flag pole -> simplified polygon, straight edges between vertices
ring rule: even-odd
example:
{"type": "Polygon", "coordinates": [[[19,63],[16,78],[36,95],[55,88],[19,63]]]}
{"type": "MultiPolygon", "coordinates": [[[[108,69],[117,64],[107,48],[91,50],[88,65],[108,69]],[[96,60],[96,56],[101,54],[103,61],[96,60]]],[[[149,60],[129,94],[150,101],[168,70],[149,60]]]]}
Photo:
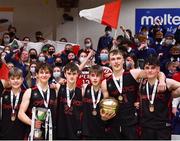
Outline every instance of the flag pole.
{"type": "Polygon", "coordinates": [[[115,29],[114,38],[115,40],[117,36],[117,29],[115,29]]]}

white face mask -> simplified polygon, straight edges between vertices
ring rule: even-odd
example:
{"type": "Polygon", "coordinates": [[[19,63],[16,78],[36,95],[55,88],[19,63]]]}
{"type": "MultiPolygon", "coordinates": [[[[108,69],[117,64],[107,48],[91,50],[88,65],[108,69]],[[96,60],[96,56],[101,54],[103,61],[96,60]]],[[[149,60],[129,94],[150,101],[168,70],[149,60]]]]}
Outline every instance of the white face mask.
{"type": "Polygon", "coordinates": [[[86,57],[80,57],[79,59],[80,63],[83,63],[85,61],[86,57]]]}
{"type": "Polygon", "coordinates": [[[42,62],[46,61],[45,60],[45,57],[41,56],[40,58],[39,56],[39,61],[42,62]]]}
{"type": "Polygon", "coordinates": [[[173,40],[168,39],[164,42],[168,45],[172,45],[173,40]]]}
{"type": "Polygon", "coordinates": [[[128,69],[128,70],[132,68],[132,64],[130,62],[126,61],[125,64],[126,62],[126,69],[128,69]]]}
{"type": "Polygon", "coordinates": [[[86,48],[90,48],[91,47],[91,43],[86,43],[85,46],[86,48]]]}
{"type": "Polygon", "coordinates": [[[31,67],[30,70],[31,73],[35,73],[35,67],[31,67]]]}
{"type": "Polygon", "coordinates": [[[4,38],[4,42],[5,44],[9,44],[10,42],[10,38],[4,38]]]}
{"type": "Polygon", "coordinates": [[[4,52],[8,53],[6,54],[9,54],[11,52],[8,50],[4,52]]]}
{"type": "Polygon", "coordinates": [[[61,73],[59,72],[53,72],[53,77],[56,78],[60,77],[61,73]]]}

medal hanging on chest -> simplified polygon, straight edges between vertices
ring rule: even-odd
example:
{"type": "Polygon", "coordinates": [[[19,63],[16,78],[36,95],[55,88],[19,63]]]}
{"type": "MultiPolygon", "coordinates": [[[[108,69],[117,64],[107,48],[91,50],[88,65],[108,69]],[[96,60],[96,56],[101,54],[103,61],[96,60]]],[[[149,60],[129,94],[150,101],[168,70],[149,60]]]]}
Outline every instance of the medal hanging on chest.
{"type": "Polygon", "coordinates": [[[92,115],[95,116],[97,115],[97,113],[96,109],[93,109],[92,111],[92,115]]]}
{"type": "Polygon", "coordinates": [[[150,112],[154,112],[155,108],[154,110],[154,104],[149,104],[149,110],[150,112]]]}
{"type": "Polygon", "coordinates": [[[101,96],[101,90],[98,91],[98,95],[96,100],[95,97],[93,86],[91,86],[91,94],[93,106],[92,115],[94,116],[98,115],[97,114],[96,108],[98,103],[99,103],[101,96]]]}
{"type": "Polygon", "coordinates": [[[16,119],[16,114],[12,112],[11,115],[11,121],[15,121],[16,119]]]}
{"type": "Polygon", "coordinates": [[[20,91],[16,97],[15,102],[15,104],[13,104],[14,99],[13,101],[14,97],[13,99],[14,96],[12,91],[11,89],[11,94],[10,99],[11,97],[10,101],[11,99],[11,105],[12,109],[11,116],[11,121],[13,121],[13,123],[16,119],[16,111],[15,110],[18,104],[20,95],[20,91]]]}
{"type": "Polygon", "coordinates": [[[113,73],[112,76],[112,77],[117,89],[118,89],[118,90],[120,94],[118,97],[119,102],[122,103],[124,98],[122,94],[123,84],[123,75],[121,75],[119,80],[120,82],[120,83],[119,85],[114,75],[113,73]]]}
{"type": "Polygon", "coordinates": [[[123,96],[121,94],[118,98],[119,102],[122,102],[123,100],[123,96]]]}
{"type": "Polygon", "coordinates": [[[149,101],[149,110],[150,112],[154,112],[155,111],[154,102],[157,89],[158,81],[157,79],[156,79],[153,89],[151,97],[151,98],[150,100],[149,89],[148,81],[146,84],[146,91],[147,97],[149,101]]]}

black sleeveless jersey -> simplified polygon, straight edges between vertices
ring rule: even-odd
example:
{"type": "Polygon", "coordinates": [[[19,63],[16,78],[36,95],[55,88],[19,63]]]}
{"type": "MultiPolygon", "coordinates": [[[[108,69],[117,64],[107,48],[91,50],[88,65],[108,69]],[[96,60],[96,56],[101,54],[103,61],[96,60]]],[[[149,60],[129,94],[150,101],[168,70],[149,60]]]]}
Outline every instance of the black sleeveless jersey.
{"type": "MultiPolygon", "coordinates": [[[[22,100],[23,92],[20,93],[20,95],[18,103],[16,108],[15,109],[15,114],[16,118],[15,121],[11,121],[12,110],[11,101],[11,89],[5,89],[2,95],[2,102],[3,100],[2,109],[2,118],[0,128],[0,139],[6,140],[4,139],[13,140],[22,140],[24,139],[25,131],[24,133],[25,127],[25,125],[17,118],[20,105],[22,100]]],[[[14,103],[15,105],[15,95],[13,98],[14,103]]]]}
{"type": "MultiPolygon", "coordinates": [[[[40,91],[39,91],[37,86],[36,86],[32,88],[31,89],[31,94],[29,106],[27,112],[27,114],[31,120],[32,118],[32,108],[34,107],[39,108],[37,107],[42,108],[46,108],[44,104],[44,100],[42,96],[41,95],[40,91]]],[[[53,124],[53,139],[55,138],[56,118],[56,92],[55,90],[50,88],[50,96],[49,100],[48,109],[52,110],[51,111],[53,124]]],[[[28,135],[30,131],[30,127],[27,131],[28,135]]],[[[45,99],[47,98],[47,95],[44,95],[45,99]]]]}
{"type": "Polygon", "coordinates": [[[82,132],[82,94],[81,89],[80,89],[76,87],[75,90],[75,95],[74,93],[70,94],[70,99],[72,99],[70,108],[67,104],[67,102],[66,85],[61,85],[58,93],[57,110],[57,139],[80,139],[79,134],[80,136],[80,132],[82,132]],[[74,98],[73,96],[74,94],[74,98]]]}
{"type": "MultiPolygon", "coordinates": [[[[104,123],[101,119],[101,117],[99,111],[99,104],[97,104],[96,111],[97,111],[97,115],[95,117],[92,113],[93,109],[93,105],[91,93],[91,85],[87,85],[86,89],[85,90],[85,94],[83,98],[83,135],[89,139],[103,139],[104,133],[105,135],[104,129],[105,131],[104,123]]],[[[96,92],[95,94],[95,98],[97,101],[98,93],[99,92],[96,92]]],[[[103,97],[103,94],[101,93],[100,101],[103,97]]]]}
{"type": "MultiPolygon", "coordinates": [[[[146,88],[146,80],[144,80],[142,84],[140,96],[140,122],[141,126],[146,127],[157,129],[158,129],[170,126],[171,114],[171,110],[172,104],[171,106],[172,99],[170,91],[166,88],[166,91],[161,93],[156,93],[154,103],[153,102],[154,108],[154,112],[150,112],[149,107],[150,102],[149,101],[147,97],[146,88]]],[[[152,93],[153,87],[155,85],[151,86],[149,84],[149,90],[150,98],[152,97],[152,93]]]]}
{"type": "Polygon", "coordinates": [[[109,95],[109,96],[113,97],[119,101],[119,108],[116,117],[115,124],[117,124],[117,119],[120,124],[120,125],[125,126],[129,126],[137,123],[137,114],[136,110],[134,106],[134,102],[136,102],[137,98],[138,83],[136,81],[133,77],[130,72],[124,72],[123,75],[123,87],[122,92],[123,100],[121,103],[118,99],[118,98],[120,95],[120,94],[113,80],[112,76],[107,79],[107,88],[109,95]]]}
{"type": "MultiPolygon", "coordinates": [[[[35,107],[46,108],[44,104],[44,100],[39,91],[37,86],[36,86],[32,88],[31,89],[31,94],[30,101],[28,109],[28,114],[31,119],[32,116],[32,108],[35,107]]],[[[49,101],[48,108],[51,109],[52,115],[53,117],[56,112],[55,109],[56,111],[55,107],[56,109],[56,92],[55,90],[50,88],[50,97],[49,101]]],[[[47,97],[48,96],[45,96],[45,100],[47,97]]]]}

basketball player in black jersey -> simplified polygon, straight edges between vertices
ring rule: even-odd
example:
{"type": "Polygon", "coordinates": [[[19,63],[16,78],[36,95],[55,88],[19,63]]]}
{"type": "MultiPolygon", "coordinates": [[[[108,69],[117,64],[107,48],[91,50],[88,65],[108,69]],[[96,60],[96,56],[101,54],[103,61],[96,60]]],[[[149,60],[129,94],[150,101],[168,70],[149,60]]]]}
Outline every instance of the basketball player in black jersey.
{"type": "MultiPolygon", "coordinates": [[[[109,120],[109,133],[112,139],[138,139],[138,136],[136,131],[136,127],[138,123],[137,113],[134,104],[137,98],[137,91],[138,85],[137,81],[139,78],[146,77],[146,76],[143,70],[137,69],[133,69],[128,72],[125,72],[123,67],[124,61],[124,54],[122,51],[118,50],[114,49],[116,50],[111,50],[109,54],[109,61],[112,68],[113,72],[112,76],[102,82],[102,86],[101,86],[104,97],[108,97],[110,96],[116,98],[119,102],[119,109],[115,117],[115,113],[104,113],[100,110],[101,114],[103,120],[109,120]]],[[[164,74],[160,73],[159,74],[159,78],[160,82],[159,87],[162,90],[166,89],[165,88],[165,81],[164,83],[165,78],[164,74]]]]}
{"type": "Polygon", "coordinates": [[[140,109],[140,124],[142,128],[142,134],[141,138],[145,140],[146,139],[157,140],[170,140],[171,138],[171,109],[172,95],[175,97],[180,96],[180,82],[178,82],[172,79],[167,78],[166,81],[166,87],[167,87],[166,91],[162,92],[157,92],[157,86],[159,82],[158,79],[158,74],[160,71],[160,65],[159,60],[155,57],[149,57],[145,62],[144,70],[145,70],[148,79],[144,79],[141,83],[140,88],[140,104],[138,108],[140,109]]]}
{"type": "Polygon", "coordinates": [[[66,78],[67,83],[64,85],[60,85],[58,89],[59,89],[57,103],[57,139],[81,139],[82,131],[82,94],[81,89],[76,86],[76,83],[79,72],[79,69],[77,65],[73,63],[69,63],[65,66],[64,70],[64,74],[66,78]]]}
{"type": "Polygon", "coordinates": [[[9,75],[9,83],[11,87],[12,88],[6,89],[4,90],[1,96],[2,98],[2,117],[0,127],[0,139],[3,140],[23,140],[24,138],[24,131],[25,127],[21,121],[19,120],[17,116],[19,109],[20,104],[22,100],[23,93],[21,89],[21,84],[22,86],[23,80],[22,72],[21,70],[17,68],[14,68],[10,70],[9,75]]]}
{"type": "Polygon", "coordinates": [[[51,134],[54,134],[55,119],[56,111],[56,92],[58,92],[50,88],[48,82],[49,78],[51,77],[52,71],[51,67],[47,64],[43,63],[40,63],[36,68],[37,84],[35,87],[27,89],[24,94],[23,97],[18,116],[21,121],[28,125],[27,138],[29,135],[29,139],[34,139],[34,136],[36,136],[35,129],[41,129],[43,133],[42,132],[43,136],[41,139],[43,140],[46,139],[50,139],[50,140],[55,136],[51,134]],[[33,116],[31,115],[35,114],[32,110],[36,108],[40,108],[46,110],[46,116],[47,118],[47,115],[49,120],[43,121],[45,120],[41,121],[38,119],[34,120],[33,116]],[[50,126],[51,128],[51,129],[49,128],[50,126]],[[31,132],[30,130],[31,127],[31,132]]]}
{"type": "Polygon", "coordinates": [[[104,123],[101,119],[99,112],[99,103],[100,101],[103,97],[103,95],[101,91],[101,85],[103,73],[103,71],[102,67],[98,65],[95,65],[91,67],[89,71],[90,79],[91,84],[89,84],[83,87],[83,133],[84,139],[105,139],[105,132],[104,123]]]}

